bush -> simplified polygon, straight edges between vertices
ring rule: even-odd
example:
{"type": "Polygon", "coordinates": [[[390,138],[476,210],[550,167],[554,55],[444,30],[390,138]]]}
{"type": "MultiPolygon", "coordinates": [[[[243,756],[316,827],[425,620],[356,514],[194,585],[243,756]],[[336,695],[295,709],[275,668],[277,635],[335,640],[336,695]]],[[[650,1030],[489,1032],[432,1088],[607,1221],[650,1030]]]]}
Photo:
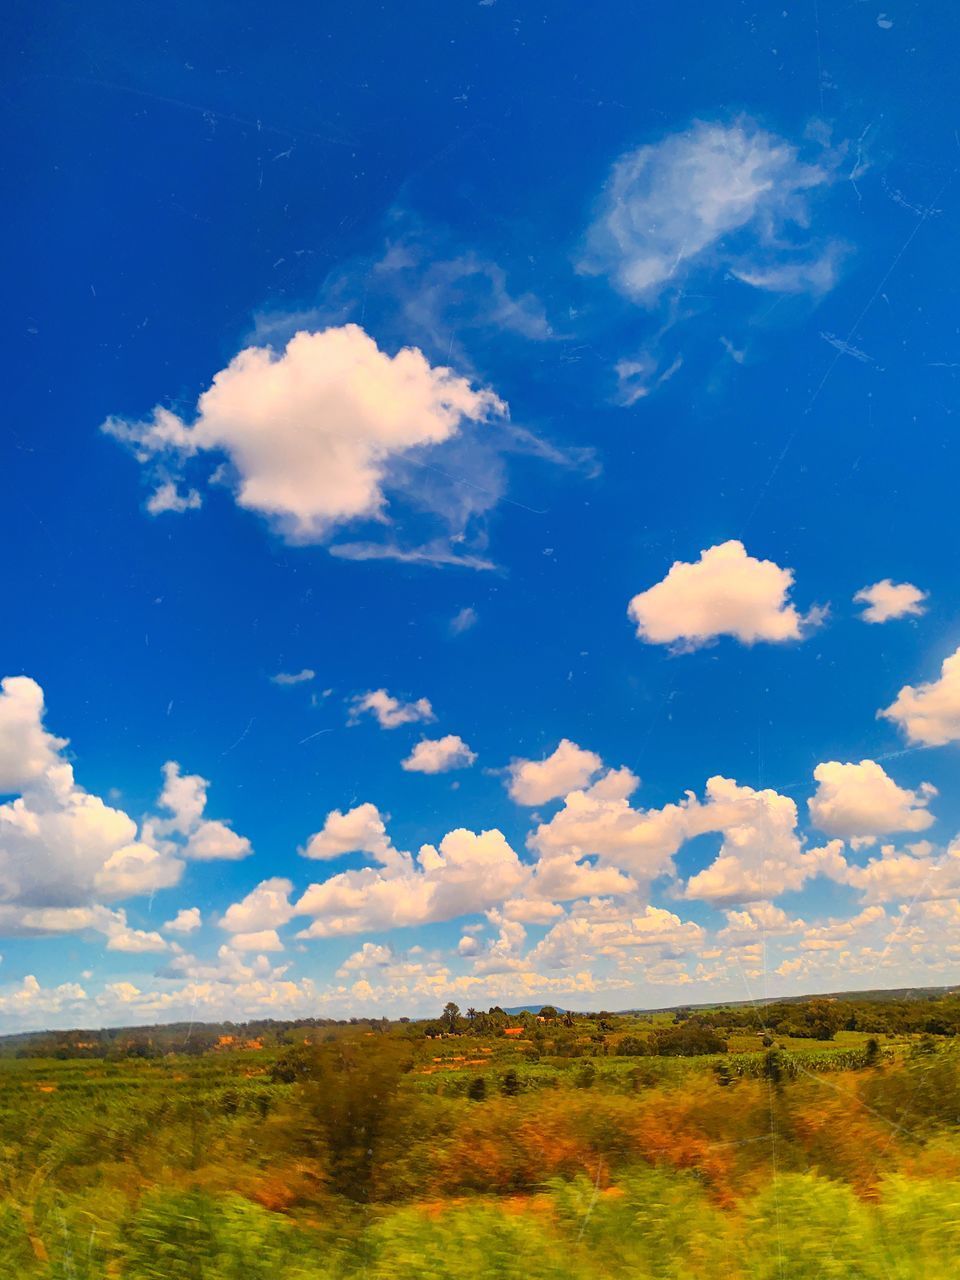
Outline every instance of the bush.
{"type": "Polygon", "coordinates": [[[727,1052],[727,1043],[714,1028],[689,1021],[678,1025],[657,1029],[653,1032],[652,1045],[655,1053],[662,1056],[694,1056],[727,1052]]]}
{"type": "Polygon", "coordinates": [[[158,1193],[148,1196],[129,1221],[122,1235],[123,1280],[279,1280],[307,1273],[294,1268],[298,1257],[303,1258],[303,1238],[298,1239],[292,1223],[236,1196],[215,1199],[195,1192],[158,1193]]]}

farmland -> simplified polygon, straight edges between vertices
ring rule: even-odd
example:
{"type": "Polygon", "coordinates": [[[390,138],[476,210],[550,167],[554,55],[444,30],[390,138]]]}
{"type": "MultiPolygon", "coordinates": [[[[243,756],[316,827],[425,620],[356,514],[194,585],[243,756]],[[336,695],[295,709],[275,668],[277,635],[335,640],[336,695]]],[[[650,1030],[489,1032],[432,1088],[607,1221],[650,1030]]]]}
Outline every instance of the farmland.
{"type": "Polygon", "coordinates": [[[0,1043],[0,1274],[27,1277],[242,1280],[369,1276],[700,1277],[919,1277],[937,1273],[960,1243],[960,1000],[949,995],[914,1001],[837,1001],[649,1015],[468,1012],[450,1006],[432,1023],[312,1023],[71,1033],[21,1038],[0,1043]]]}

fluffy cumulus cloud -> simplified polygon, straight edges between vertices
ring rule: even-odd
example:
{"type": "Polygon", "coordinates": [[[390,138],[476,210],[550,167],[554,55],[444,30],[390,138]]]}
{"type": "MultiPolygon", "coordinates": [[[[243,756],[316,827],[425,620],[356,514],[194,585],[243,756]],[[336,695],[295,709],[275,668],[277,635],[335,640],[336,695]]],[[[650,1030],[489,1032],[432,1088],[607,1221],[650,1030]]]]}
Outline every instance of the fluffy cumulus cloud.
{"type": "Polygon", "coordinates": [[[190,933],[201,927],[202,921],[200,909],[196,907],[180,909],[174,917],[163,925],[164,931],[185,934],[190,933]]]}
{"type": "Polygon", "coordinates": [[[20,793],[34,783],[43,781],[61,763],[61,753],[68,740],[55,738],[44,726],[44,694],[39,684],[25,676],[7,677],[0,682],[0,794],[20,793]]]}
{"type": "Polygon", "coordinates": [[[870,906],[856,915],[843,919],[834,919],[822,925],[814,925],[804,929],[800,943],[801,949],[809,951],[839,951],[850,945],[851,940],[887,920],[886,912],[879,906],[870,906]]]}
{"type": "MultiPolygon", "coordinates": [[[[106,950],[131,953],[165,952],[176,946],[154,930],[136,928],[123,910],[105,904],[170,888],[180,883],[187,860],[242,857],[251,852],[249,844],[225,823],[205,818],[207,780],[182,773],[174,762],[167,763],[158,806],[164,816],[146,817],[140,825],[123,810],[84,790],[75,780],[73,768],[63,755],[68,741],[53,736],[44,728],[44,692],[32,679],[19,677],[5,680],[0,688],[0,786],[16,797],[0,806],[0,932],[32,936],[66,933],[94,933],[106,938],[106,950]]],[[[201,924],[198,908],[183,908],[163,926],[164,932],[186,934],[201,924]]]]}
{"type": "Polygon", "coordinates": [[[4,679],[0,693],[0,789],[17,797],[0,806],[0,903],[28,908],[68,907],[130,896],[172,886],[179,881],[184,864],[176,852],[155,841],[146,823],[142,832],[130,816],[77,785],[72,767],[62,755],[67,741],[50,735],[43,725],[44,701],[42,688],[27,676],[4,679]]]}
{"type": "MultiPolygon", "coordinates": [[[[574,859],[584,868],[583,858],[597,857],[600,871],[607,865],[626,872],[642,884],[674,874],[674,856],[685,842],[713,832],[724,837],[714,861],[688,880],[684,896],[722,902],[762,900],[801,886],[809,877],[842,864],[840,841],[819,849],[806,850],[797,831],[798,816],[795,801],[772,790],[758,791],[721,776],[708,778],[704,800],[689,792],[680,802],[648,810],[632,806],[630,799],[640,782],[627,768],[609,771],[589,787],[568,794],[562,807],[549,822],[539,824],[528,839],[529,847],[540,855],[536,879],[546,884],[556,859],[574,859]]],[[[598,888],[597,893],[623,891],[598,888]]]]}
{"type": "Polygon", "coordinates": [[[801,640],[805,626],[820,621],[820,610],[802,616],[788,598],[793,582],[793,571],[749,555],[741,542],[734,540],[703,550],[697,562],[674,562],[664,579],[631,599],[627,613],[637,627],[638,637],[648,643],[670,645],[680,650],[694,650],[722,636],[731,636],[749,646],[759,641],[778,642],[801,640]]]}
{"type": "Polygon", "coordinates": [[[155,835],[183,837],[182,842],[177,846],[185,857],[200,861],[223,860],[239,860],[247,857],[253,852],[250,840],[234,832],[227,822],[204,818],[207,800],[208,781],[198,775],[184,775],[176,761],[170,761],[163,765],[164,785],[159,802],[172,816],[153,820],[150,828],[155,835]]]}
{"type": "Polygon", "coordinates": [[[671,911],[649,905],[639,908],[629,902],[618,905],[603,901],[593,900],[584,903],[569,916],[553,926],[531,953],[530,963],[548,968],[569,968],[597,955],[634,964],[639,956],[647,964],[693,952],[701,948],[706,938],[706,931],[695,922],[685,921],[671,911]]]}
{"type": "Polygon", "coordinates": [[[940,746],[960,740],[960,647],[942,662],[940,678],[925,684],[903,686],[893,703],[878,714],[897,724],[905,733],[909,741],[926,746],[940,746]]]}
{"type": "Polygon", "coordinates": [[[492,922],[498,925],[498,934],[472,954],[472,972],[477,975],[492,974],[504,974],[531,968],[532,959],[523,956],[527,933],[522,922],[503,917],[499,911],[494,910],[487,913],[492,922]]]}
{"type": "Polygon", "coordinates": [[[396,963],[396,956],[392,948],[388,946],[365,942],[359,950],[351,954],[339,967],[337,971],[337,976],[343,976],[356,972],[368,972],[373,969],[386,967],[396,963]]]}
{"type": "Polygon", "coordinates": [[[352,852],[365,853],[382,862],[391,861],[394,852],[383,818],[374,804],[365,802],[346,812],[334,810],[327,815],[322,829],[311,836],[303,850],[304,857],[319,860],[330,860],[352,852]]]}
{"type": "Polygon", "coordinates": [[[15,1021],[36,1025],[38,1019],[45,1021],[51,1017],[78,1008],[87,998],[87,991],[77,983],[69,982],[50,988],[43,988],[35,976],[31,974],[24,977],[20,985],[0,991],[0,1012],[15,1021]]]}
{"type": "Polygon", "coordinates": [[[926,806],[938,792],[930,783],[922,783],[916,791],[900,787],[876,761],[864,760],[859,763],[824,762],[813,770],[818,789],[809,802],[810,819],[816,827],[830,835],[846,838],[867,837],[896,832],[920,832],[931,826],[935,819],[926,806]]]}
{"type": "Polygon", "coordinates": [[[710,830],[722,832],[723,840],[714,862],[688,879],[684,896],[719,902],[749,902],[762,901],[802,887],[807,880],[818,874],[828,875],[842,865],[842,842],[836,840],[820,848],[805,849],[797,832],[797,809],[794,800],[769,789],[757,790],[718,776],[707,781],[707,803],[693,810],[693,832],[710,830]]]}
{"type": "Polygon", "coordinates": [[[295,334],[282,352],[255,346],[244,349],[213,377],[210,387],[199,397],[194,418],[189,422],[159,406],[144,422],[112,417],[103,424],[104,431],[129,447],[151,469],[158,486],[151,501],[155,511],[181,510],[197,503],[180,495],[174,482],[188,464],[209,457],[223,464],[216,474],[221,483],[229,484],[238,505],[267,518],[289,542],[321,542],[347,521],[386,519],[393,464],[411,453],[453,440],[467,424],[479,424],[505,412],[505,405],[490,390],[476,389],[449,368],[432,366],[419,349],[407,348],[389,356],[359,325],[351,324],[295,334]]]}
{"type": "Polygon", "coordinates": [[[251,937],[285,924],[292,918],[294,912],[289,900],[293,885],[291,881],[280,877],[274,877],[260,883],[240,901],[231,905],[224,914],[220,922],[222,928],[236,935],[251,937]]]}
{"type": "Polygon", "coordinates": [[[243,932],[235,934],[231,940],[231,946],[240,951],[254,951],[261,953],[283,951],[283,945],[276,929],[263,929],[250,932],[243,932]]]}
{"type": "Polygon", "coordinates": [[[106,950],[136,953],[167,951],[170,945],[157,931],[141,930],[129,924],[126,912],[123,908],[114,909],[102,904],[83,906],[56,906],[28,907],[0,903],[0,931],[11,935],[39,937],[69,933],[98,934],[106,938],[106,950]]]}
{"type": "Polygon", "coordinates": [[[909,583],[895,583],[888,578],[861,589],[853,597],[854,601],[865,606],[860,615],[863,620],[869,623],[877,624],[908,616],[920,616],[926,612],[927,593],[909,583]]]}
{"type": "Polygon", "coordinates": [[[350,721],[355,722],[365,714],[370,714],[376,719],[381,728],[392,729],[411,723],[422,722],[430,722],[436,719],[431,703],[427,698],[422,697],[414,701],[405,702],[389,694],[383,688],[358,695],[352,699],[350,709],[350,721]]]}
{"type": "Polygon", "coordinates": [[[608,276],[617,289],[634,301],[650,304],[670,285],[680,287],[694,269],[724,270],[751,287],[771,291],[821,293],[833,286],[838,248],[814,242],[808,231],[811,193],[829,181],[827,166],[802,162],[794,145],[743,118],[728,124],[701,122],[623,155],[613,167],[589,235],[583,269],[608,276]]]}
{"type": "Polygon", "coordinates": [[[940,852],[927,841],[920,841],[901,849],[891,844],[882,846],[878,857],[871,858],[865,865],[847,864],[834,877],[860,891],[863,901],[870,903],[884,903],[902,901],[924,901],[960,897],[960,837],[940,852]]]}
{"type": "Polygon", "coordinates": [[[507,771],[507,788],[511,798],[519,804],[530,806],[540,805],[585,786],[602,767],[602,760],[596,753],[583,749],[568,739],[563,738],[553,753],[542,760],[519,759],[512,761],[507,771]]]}
{"type": "Polygon", "coordinates": [[[417,743],[409,756],[401,762],[404,771],[436,774],[469,767],[476,761],[476,755],[464,741],[457,735],[450,734],[438,739],[424,739],[417,743]]]}
{"type": "Polygon", "coordinates": [[[782,909],[767,901],[754,902],[741,910],[730,909],[725,912],[727,923],[717,934],[717,941],[732,947],[739,948],[765,942],[767,938],[792,935],[804,927],[803,919],[793,919],[782,909]]]}
{"type": "Polygon", "coordinates": [[[296,904],[297,913],[313,916],[315,922],[304,931],[304,936],[317,937],[416,925],[452,919],[499,905],[528,881],[529,873],[501,833],[495,829],[478,833],[460,828],[445,835],[438,846],[423,845],[416,857],[390,848],[388,856],[373,855],[380,865],[336,874],[322,883],[311,885],[296,904]]]}
{"type": "Polygon", "coordinates": [[[575,790],[565,797],[563,806],[550,821],[539,825],[528,838],[528,844],[541,858],[541,875],[557,859],[581,859],[591,856],[649,882],[672,870],[672,857],[684,839],[686,817],[684,805],[670,805],[661,810],[635,809],[629,799],[639,786],[639,779],[626,768],[610,770],[588,788],[575,790]]]}

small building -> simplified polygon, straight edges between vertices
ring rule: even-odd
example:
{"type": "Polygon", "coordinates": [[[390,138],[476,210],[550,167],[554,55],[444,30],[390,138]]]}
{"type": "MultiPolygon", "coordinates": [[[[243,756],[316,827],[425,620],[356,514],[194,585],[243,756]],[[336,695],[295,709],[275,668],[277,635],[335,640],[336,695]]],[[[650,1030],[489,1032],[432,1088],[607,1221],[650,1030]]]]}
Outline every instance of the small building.
{"type": "Polygon", "coordinates": [[[510,1037],[514,1038],[523,1036],[524,1032],[524,1027],[508,1027],[504,1029],[504,1035],[510,1037]]]}

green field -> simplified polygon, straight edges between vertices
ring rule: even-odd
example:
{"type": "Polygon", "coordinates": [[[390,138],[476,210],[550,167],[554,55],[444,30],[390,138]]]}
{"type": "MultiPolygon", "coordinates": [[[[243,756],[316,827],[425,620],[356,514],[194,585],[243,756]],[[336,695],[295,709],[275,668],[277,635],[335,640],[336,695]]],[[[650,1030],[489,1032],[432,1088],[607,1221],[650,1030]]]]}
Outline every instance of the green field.
{"type": "Polygon", "coordinates": [[[915,1278],[948,1274],[960,1243],[960,1002],[949,996],[923,1002],[791,1005],[764,1010],[762,1028],[746,1009],[652,1016],[447,1014],[436,1023],[273,1024],[190,1033],[163,1028],[22,1038],[0,1044],[0,1277],[241,1280],[348,1277],[763,1277],[915,1278]]]}

